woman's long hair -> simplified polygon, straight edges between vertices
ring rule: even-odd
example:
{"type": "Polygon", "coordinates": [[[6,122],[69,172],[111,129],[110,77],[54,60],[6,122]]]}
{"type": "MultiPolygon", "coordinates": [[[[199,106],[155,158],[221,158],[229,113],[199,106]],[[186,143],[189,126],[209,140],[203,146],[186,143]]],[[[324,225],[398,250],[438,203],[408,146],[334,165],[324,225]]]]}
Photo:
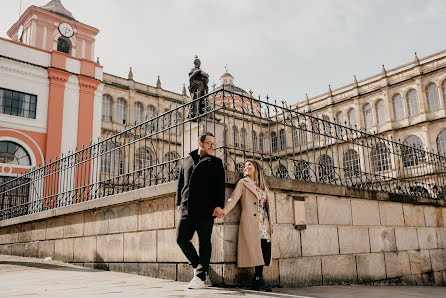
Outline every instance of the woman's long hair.
{"type": "Polygon", "coordinates": [[[262,168],[259,163],[253,160],[247,160],[245,163],[249,162],[253,164],[255,168],[254,182],[256,183],[259,188],[265,191],[269,189],[268,188],[265,181],[263,173],[262,168]]]}

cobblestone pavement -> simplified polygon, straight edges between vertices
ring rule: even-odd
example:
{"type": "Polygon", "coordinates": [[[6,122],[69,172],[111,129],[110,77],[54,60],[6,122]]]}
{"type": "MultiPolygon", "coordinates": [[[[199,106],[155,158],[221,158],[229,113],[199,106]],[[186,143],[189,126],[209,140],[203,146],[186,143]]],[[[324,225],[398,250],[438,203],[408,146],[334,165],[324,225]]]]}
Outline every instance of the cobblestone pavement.
{"type": "Polygon", "coordinates": [[[283,297],[427,297],[446,297],[446,287],[387,287],[353,286],[311,287],[273,289],[273,293],[261,293],[240,289],[229,289],[212,287],[199,290],[185,290],[186,283],[146,277],[121,273],[95,270],[72,265],[57,261],[46,261],[39,259],[0,255],[0,297],[24,297],[28,296],[47,297],[130,297],[142,296],[149,297],[283,297]]]}

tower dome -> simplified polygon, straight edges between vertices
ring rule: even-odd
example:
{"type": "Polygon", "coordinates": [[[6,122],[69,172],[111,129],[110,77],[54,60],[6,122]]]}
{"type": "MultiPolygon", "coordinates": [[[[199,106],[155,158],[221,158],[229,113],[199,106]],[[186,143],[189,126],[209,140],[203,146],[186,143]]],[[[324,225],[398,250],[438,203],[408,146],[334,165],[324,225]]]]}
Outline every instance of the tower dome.
{"type": "Polygon", "coordinates": [[[221,86],[222,85],[234,85],[234,78],[230,73],[226,72],[220,77],[221,86]]]}
{"type": "Polygon", "coordinates": [[[54,13],[72,20],[75,20],[71,12],[66,9],[65,8],[62,4],[60,0],[51,0],[50,2],[43,6],[41,8],[49,11],[54,13]]]}

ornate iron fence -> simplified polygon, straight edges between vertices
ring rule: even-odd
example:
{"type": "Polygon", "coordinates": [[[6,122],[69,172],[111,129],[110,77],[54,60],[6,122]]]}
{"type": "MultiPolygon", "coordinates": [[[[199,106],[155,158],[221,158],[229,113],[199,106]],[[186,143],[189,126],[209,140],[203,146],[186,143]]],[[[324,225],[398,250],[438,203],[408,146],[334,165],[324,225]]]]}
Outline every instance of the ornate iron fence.
{"type": "Polygon", "coordinates": [[[109,134],[101,140],[62,156],[17,177],[9,179],[0,185],[0,220],[43,211],[176,180],[182,159],[192,150],[197,148],[197,141],[200,134],[208,130],[215,135],[217,144],[215,154],[222,159],[227,170],[243,171],[244,162],[249,159],[259,160],[265,175],[291,179],[412,195],[441,199],[445,199],[446,157],[419,147],[409,146],[381,135],[376,135],[348,125],[292,109],[286,105],[255,98],[249,93],[245,93],[223,86],[207,95],[194,101],[173,106],[168,110],[123,131],[109,134]]]}

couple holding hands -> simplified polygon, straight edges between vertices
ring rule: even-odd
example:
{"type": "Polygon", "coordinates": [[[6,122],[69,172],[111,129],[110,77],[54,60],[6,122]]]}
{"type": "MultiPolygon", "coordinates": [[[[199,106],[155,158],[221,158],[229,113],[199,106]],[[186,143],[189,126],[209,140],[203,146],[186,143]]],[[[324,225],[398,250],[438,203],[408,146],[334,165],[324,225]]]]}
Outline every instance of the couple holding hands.
{"type": "Polygon", "coordinates": [[[271,194],[265,182],[261,167],[256,161],[251,160],[245,161],[244,177],[239,180],[229,199],[225,203],[225,176],[222,160],[212,155],[215,147],[215,138],[211,133],[207,132],[199,137],[197,150],[193,151],[185,158],[180,173],[176,201],[180,215],[180,219],[177,228],[177,242],[194,269],[194,277],[188,285],[189,289],[204,288],[212,250],[211,237],[215,217],[220,218],[229,213],[240,199],[242,209],[239,227],[237,257],[237,264],[238,268],[255,267],[255,273],[252,283],[252,290],[271,292],[271,287],[267,285],[263,278],[263,266],[269,266],[271,259],[271,240],[273,229],[269,205],[271,194]],[[196,231],[199,239],[199,254],[195,249],[191,240],[196,231]]]}

